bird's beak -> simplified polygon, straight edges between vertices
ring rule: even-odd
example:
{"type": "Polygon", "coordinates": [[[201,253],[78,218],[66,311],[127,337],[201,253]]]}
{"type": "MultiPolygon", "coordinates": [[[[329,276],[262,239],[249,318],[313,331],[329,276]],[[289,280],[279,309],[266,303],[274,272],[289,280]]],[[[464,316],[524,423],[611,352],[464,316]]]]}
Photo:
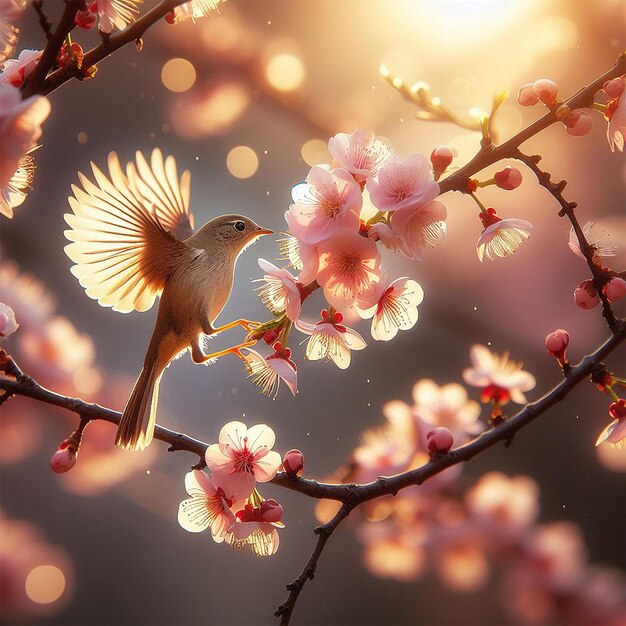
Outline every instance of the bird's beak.
{"type": "Polygon", "coordinates": [[[255,235],[260,236],[274,234],[274,231],[270,229],[259,229],[255,231],[255,235]]]}

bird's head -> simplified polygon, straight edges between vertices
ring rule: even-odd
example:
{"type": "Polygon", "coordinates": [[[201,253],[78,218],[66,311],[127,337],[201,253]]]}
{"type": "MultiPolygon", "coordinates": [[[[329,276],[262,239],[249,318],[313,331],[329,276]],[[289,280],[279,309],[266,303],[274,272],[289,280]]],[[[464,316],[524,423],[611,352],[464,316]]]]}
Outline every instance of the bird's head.
{"type": "Polygon", "coordinates": [[[192,245],[208,249],[216,249],[227,250],[236,256],[263,235],[272,234],[272,230],[262,228],[249,218],[238,214],[229,214],[216,217],[208,222],[191,238],[186,242],[192,245]]]}

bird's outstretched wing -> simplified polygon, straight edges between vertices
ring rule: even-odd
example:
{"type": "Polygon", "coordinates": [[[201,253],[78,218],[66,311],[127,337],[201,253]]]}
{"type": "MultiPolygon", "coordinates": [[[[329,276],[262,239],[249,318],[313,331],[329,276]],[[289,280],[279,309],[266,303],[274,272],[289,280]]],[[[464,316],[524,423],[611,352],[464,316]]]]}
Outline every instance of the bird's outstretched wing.
{"type": "Polygon", "coordinates": [[[122,312],[148,310],[163,289],[167,278],[179,264],[197,255],[198,251],[182,242],[172,233],[181,215],[187,215],[189,175],[184,175],[180,187],[176,180],[176,169],[173,160],[166,160],[164,168],[160,151],[155,151],[152,156],[157,171],[151,172],[142,156],[137,165],[146,174],[150,174],[148,183],[139,177],[133,165],[129,165],[125,176],[116,153],[110,153],[108,159],[109,178],[92,162],[95,184],[82,174],[78,174],[81,187],[72,184],[73,195],[68,198],[72,212],[64,216],[71,229],[64,234],[72,243],[66,246],[65,252],[75,264],[71,269],[90,297],[97,299],[100,304],[122,312]]]}

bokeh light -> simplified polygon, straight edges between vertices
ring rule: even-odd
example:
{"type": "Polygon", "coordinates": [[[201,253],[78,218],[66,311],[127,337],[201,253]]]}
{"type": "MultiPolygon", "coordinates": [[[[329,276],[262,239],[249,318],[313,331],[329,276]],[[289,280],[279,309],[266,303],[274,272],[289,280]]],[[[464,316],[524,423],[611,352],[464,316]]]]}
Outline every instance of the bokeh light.
{"type": "Polygon", "coordinates": [[[173,58],[166,62],[163,67],[161,73],[161,78],[164,85],[168,90],[178,93],[184,92],[190,89],[194,84],[196,80],[196,71],[193,65],[187,60],[183,58],[173,58]]]}
{"type": "Polygon", "coordinates": [[[231,149],[227,156],[226,163],[229,172],[235,177],[241,179],[246,179],[252,177],[256,172],[258,168],[259,162],[256,152],[250,147],[241,145],[231,149]]]}
{"type": "Polygon", "coordinates": [[[331,156],[328,150],[326,142],[319,139],[312,139],[305,142],[302,146],[301,151],[301,155],[306,164],[310,166],[321,164],[327,164],[331,162],[331,156]]]}
{"type": "Polygon", "coordinates": [[[50,604],[56,601],[63,595],[66,585],[66,579],[64,574],[58,567],[50,565],[40,565],[31,570],[26,579],[25,586],[25,590],[28,597],[34,602],[38,604],[50,604]]]}
{"type": "Polygon", "coordinates": [[[277,90],[287,92],[296,90],[303,84],[305,77],[305,69],[301,60],[297,55],[287,52],[282,52],[274,55],[270,58],[266,66],[266,76],[270,85],[277,90]]]}

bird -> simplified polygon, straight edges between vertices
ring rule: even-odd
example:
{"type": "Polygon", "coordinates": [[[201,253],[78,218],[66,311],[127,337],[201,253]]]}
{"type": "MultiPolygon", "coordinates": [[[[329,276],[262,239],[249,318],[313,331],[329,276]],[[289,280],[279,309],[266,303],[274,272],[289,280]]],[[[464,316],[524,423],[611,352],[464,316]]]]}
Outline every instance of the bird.
{"type": "Polygon", "coordinates": [[[104,306],[123,313],[150,310],[156,298],[160,297],[156,320],[142,368],[126,404],[116,432],[115,446],[140,451],[150,444],[155,430],[159,383],[163,373],[172,360],[189,349],[193,363],[202,364],[231,353],[244,358],[240,350],[255,343],[247,340],[228,349],[206,355],[203,350],[204,338],[238,326],[250,333],[255,323],[241,318],[222,326],[215,326],[215,321],[228,301],[232,288],[236,262],[241,253],[261,236],[274,233],[271,229],[262,228],[245,215],[228,214],[215,217],[194,233],[194,217],[190,210],[191,175],[187,169],[179,178],[174,156],[164,158],[160,149],[155,148],[150,155],[150,163],[139,150],[123,171],[118,155],[112,151],[107,158],[108,176],[92,161],[93,182],[79,171],[79,185],[71,184],[72,195],[67,199],[72,212],[63,216],[70,228],[63,233],[70,242],[64,250],[74,264],[70,270],[89,296],[104,306]]]}

